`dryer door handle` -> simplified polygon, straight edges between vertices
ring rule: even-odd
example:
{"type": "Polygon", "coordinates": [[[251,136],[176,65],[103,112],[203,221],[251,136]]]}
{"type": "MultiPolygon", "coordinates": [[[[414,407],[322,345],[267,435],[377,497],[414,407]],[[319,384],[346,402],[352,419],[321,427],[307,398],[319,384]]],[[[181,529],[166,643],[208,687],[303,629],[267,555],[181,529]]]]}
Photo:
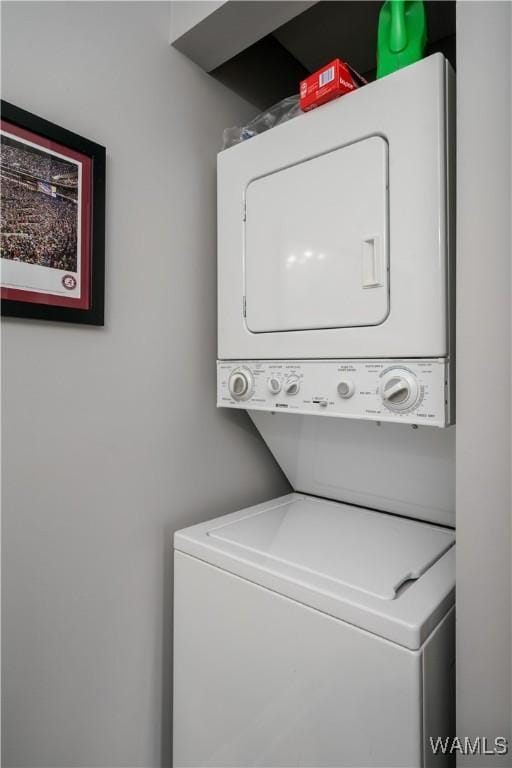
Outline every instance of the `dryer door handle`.
{"type": "Polygon", "coordinates": [[[362,284],[363,288],[374,288],[383,286],[383,252],[381,238],[377,235],[366,238],[362,243],[362,284]]]}

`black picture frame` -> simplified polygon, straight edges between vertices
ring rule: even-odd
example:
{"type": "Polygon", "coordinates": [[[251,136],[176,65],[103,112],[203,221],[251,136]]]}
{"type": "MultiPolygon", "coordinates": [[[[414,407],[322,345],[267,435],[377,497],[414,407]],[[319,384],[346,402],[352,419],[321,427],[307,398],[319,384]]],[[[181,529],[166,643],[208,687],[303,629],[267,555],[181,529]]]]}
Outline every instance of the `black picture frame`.
{"type": "Polygon", "coordinates": [[[56,306],[49,304],[2,298],[1,303],[1,315],[8,317],[26,318],[104,326],[105,268],[105,181],[106,151],[105,147],[1,99],[0,104],[1,119],[6,122],[86,156],[91,159],[90,188],[90,231],[88,308],[56,306]]]}

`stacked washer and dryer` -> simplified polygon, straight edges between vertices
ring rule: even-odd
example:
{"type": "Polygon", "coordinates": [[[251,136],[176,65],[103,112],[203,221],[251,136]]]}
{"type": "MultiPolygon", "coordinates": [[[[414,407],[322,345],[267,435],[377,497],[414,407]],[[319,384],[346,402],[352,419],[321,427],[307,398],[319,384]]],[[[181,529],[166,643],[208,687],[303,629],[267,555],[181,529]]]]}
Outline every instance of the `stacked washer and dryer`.
{"type": "Polygon", "coordinates": [[[218,155],[218,314],[217,406],[246,409],[289,480],[294,493],[182,530],[175,535],[174,651],[174,766],[424,766],[442,764],[450,758],[433,752],[430,740],[453,735],[455,538],[454,533],[453,252],[454,73],[444,58],[439,53],[218,155]]]}

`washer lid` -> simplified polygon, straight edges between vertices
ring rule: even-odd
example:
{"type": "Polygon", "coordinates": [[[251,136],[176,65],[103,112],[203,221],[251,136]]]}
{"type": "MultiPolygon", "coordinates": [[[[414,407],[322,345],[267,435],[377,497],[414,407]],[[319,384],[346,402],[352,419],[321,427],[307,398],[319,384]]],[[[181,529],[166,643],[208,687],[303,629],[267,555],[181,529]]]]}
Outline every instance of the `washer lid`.
{"type": "Polygon", "coordinates": [[[388,514],[307,497],[300,497],[233,522],[225,523],[210,529],[208,536],[236,546],[248,554],[252,553],[265,557],[272,568],[293,568],[306,577],[317,577],[325,581],[328,588],[334,590],[340,585],[356,589],[384,600],[392,600],[407,581],[420,577],[455,541],[451,531],[388,514]]]}
{"type": "Polygon", "coordinates": [[[294,493],[281,498],[185,529],[174,536],[176,548],[255,583],[413,649],[418,648],[454,601],[454,532],[450,529],[367,509],[294,493]]]}

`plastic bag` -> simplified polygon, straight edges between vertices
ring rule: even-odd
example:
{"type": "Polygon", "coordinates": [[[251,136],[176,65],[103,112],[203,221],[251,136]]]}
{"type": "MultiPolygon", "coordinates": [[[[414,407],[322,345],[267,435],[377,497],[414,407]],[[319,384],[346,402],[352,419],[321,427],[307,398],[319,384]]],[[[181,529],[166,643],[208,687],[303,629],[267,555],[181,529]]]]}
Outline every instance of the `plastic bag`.
{"type": "Polygon", "coordinates": [[[299,104],[299,94],[287,97],[274,105],[266,111],[259,114],[254,118],[245,126],[236,126],[223,130],[223,144],[222,149],[226,149],[244,141],[271,128],[286,122],[302,114],[299,104]]]}

